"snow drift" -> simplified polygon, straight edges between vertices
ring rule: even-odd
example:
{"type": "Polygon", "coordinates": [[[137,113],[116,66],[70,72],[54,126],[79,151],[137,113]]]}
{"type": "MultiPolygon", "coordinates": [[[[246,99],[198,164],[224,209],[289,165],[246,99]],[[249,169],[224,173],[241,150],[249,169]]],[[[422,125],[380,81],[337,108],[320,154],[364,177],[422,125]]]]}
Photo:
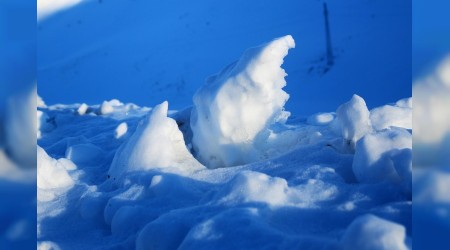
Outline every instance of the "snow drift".
{"type": "Polygon", "coordinates": [[[248,49],[239,60],[227,66],[218,74],[210,77],[206,80],[206,84],[197,91],[193,98],[194,105],[191,118],[191,125],[193,133],[193,146],[198,158],[202,163],[211,168],[233,166],[259,160],[264,155],[256,148],[255,144],[264,140],[264,134],[273,123],[285,121],[290,114],[282,108],[290,96],[281,89],[286,85],[285,77],[286,73],[281,67],[284,58],[287,54],[289,49],[296,47],[293,38],[289,35],[274,40],[261,46],[248,49]]]}
{"type": "Polygon", "coordinates": [[[155,168],[177,167],[183,169],[200,169],[204,167],[196,160],[195,160],[186,147],[183,136],[176,123],[172,118],[167,117],[168,107],[168,102],[164,102],[157,106],[141,121],[133,135],[119,148],[115,155],[110,169],[108,173],[110,177],[117,178],[122,174],[128,172],[144,170],[155,168]]]}

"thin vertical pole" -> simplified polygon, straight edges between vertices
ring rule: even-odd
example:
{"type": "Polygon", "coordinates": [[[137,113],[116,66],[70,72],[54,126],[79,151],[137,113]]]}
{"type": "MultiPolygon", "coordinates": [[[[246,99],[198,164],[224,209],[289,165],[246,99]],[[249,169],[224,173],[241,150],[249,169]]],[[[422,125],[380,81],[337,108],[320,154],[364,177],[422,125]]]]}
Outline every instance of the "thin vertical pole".
{"type": "Polygon", "coordinates": [[[329,25],[328,15],[328,11],[326,2],[324,2],[323,4],[325,23],[326,41],[327,59],[327,65],[330,66],[334,64],[334,59],[332,47],[331,42],[330,30],[329,25]]]}

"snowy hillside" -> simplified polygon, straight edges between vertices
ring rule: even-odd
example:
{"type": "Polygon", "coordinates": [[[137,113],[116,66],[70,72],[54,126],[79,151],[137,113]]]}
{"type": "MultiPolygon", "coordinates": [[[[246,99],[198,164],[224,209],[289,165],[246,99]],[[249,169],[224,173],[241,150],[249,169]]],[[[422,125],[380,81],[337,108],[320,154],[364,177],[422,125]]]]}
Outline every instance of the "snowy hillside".
{"type": "Polygon", "coordinates": [[[64,0],[52,1],[53,7],[45,4],[46,0],[39,0],[42,14],[62,6],[71,7],[41,19],[38,24],[38,80],[40,93],[48,104],[84,102],[94,104],[114,98],[144,106],[154,106],[168,99],[173,109],[182,109],[192,104],[192,96],[208,77],[219,72],[223,66],[236,60],[246,48],[289,34],[297,41],[297,47],[286,60],[284,67],[289,74],[286,90],[292,96],[285,106],[295,115],[308,115],[318,112],[330,112],[354,93],[364,96],[370,108],[395,101],[411,94],[411,2],[400,0],[328,0],[330,30],[334,65],[329,69],[326,63],[325,32],[322,0],[247,1],[233,0],[228,1],[130,0],[64,0]]]}
{"type": "Polygon", "coordinates": [[[171,101],[148,108],[113,100],[97,105],[80,104],[43,106],[38,108],[38,128],[40,132],[38,154],[38,243],[40,248],[87,249],[259,249],[264,248],[297,249],[412,249],[411,231],[412,119],[412,98],[407,98],[369,110],[364,99],[357,95],[349,95],[344,103],[333,108],[337,112],[319,113],[305,117],[291,116],[284,104],[289,96],[295,99],[295,93],[284,92],[285,78],[283,59],[296,44],[291,36],[285,36],[245,51],[238,61],[225,67],[219,74],[210,78],[195,94],[193,107],[171,112],[171,101]]]}

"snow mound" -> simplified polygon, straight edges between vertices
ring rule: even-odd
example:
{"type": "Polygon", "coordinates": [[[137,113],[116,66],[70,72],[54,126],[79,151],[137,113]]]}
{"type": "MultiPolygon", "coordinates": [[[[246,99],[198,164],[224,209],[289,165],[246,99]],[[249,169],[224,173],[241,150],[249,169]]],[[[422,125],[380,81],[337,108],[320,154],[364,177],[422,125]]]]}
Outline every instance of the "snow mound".
{"type": "Polygon", "coordinates": [[[370,120],[372,125],[375,130],[382,130],[391,126],[400,127],[408,129],[412,129],[412,107],[411,103],[413,98],[406,98],[408,99],[403,99],[397,102],[396,105],[385,105],[374,109],[370,111],[370,120]]]}
{"type": "Polygon", "coordinates": [[[371,128],[369,117],[370,113],[363,98],[357,95],[353,95],[350,101],[339,106],[337,110],[337,118],[343,138],[354,143],[355,143],[362,137],[367,133],[370,132],[371,128]]]}
{"type": "Polygon", "coordinates": [[[374,132],[366,135],[356,144],[356,150],[352,167],[356,178],[361,182],[375,183],[387,180],[396,183],[401,183],[406,182],[405,184],[410,193],[412,166],[412,136],[407,130],[395,127],[378,132],[374,132]]]}
{"type": "Polygon", "coordinates": [[[37,196],[39,201],[47,201],[52,200],[58,195],[69,189],[74,185],[74,181],[72,179],[69,175],[67,171],[68,170],[76,168],[73,163],[69,160],[65,159],[61,159],[57,160],[49,156],[41,147],[37,146],[37,184],[38,192],[37,196]]]}
{"type": "Polygon", "coordinates": [[[407,250],[409,249],[405,243],[406,234],[404,226],[396,223],[385,220],[370,214],[357,217],[349,226],[341,242],[343,246],[343,249],[375,250],[407,250]]]}
{"type": "Polygon", "coordinates": [[[281,67],[284,58],[287,54],[289,49],[296,47],[293,38],[289,35],[274,40],[261,46],[248,49],[239,60],[225,67],[219,74],[209,77],[206,82],[196,93],[193,98],[194,106],[192,110],[191,125],[193,133],[193,146],[200,161],[207,166],[212,168],[239,165],[261,159],[261,153],[254,147],[258,142],[258,136],[269,128],[272,123],[286,120],[289,115],[283,108],[290,95],[281,89],[287,84],[284,78],[287,74],[281,67]]]}
{"type": "Polygon", "coordinates": [[[266,203],[272,206],[287,206],[310,207],[314,207],[316,201],[323,201],[334,197],[337,193],[336,187],[332,185],[326,185],[322,182],[314,179],[311,179],[304,184],[296,186],[290,187],[285,179],[277,177],[272,177],[265,174],[251,171],[245,171],[237,174],[236,177],[217,195],[222,196],[218,201],[221,204],[233,205],[243,203],[249,203],[253,202],[266,203]]]}
{"type": "Polygon", "coordinates": [[[192,156],[186,147],[183,136],[176,123],[172,118],[167,117],[168,107],[168,102],[166,101],[154,108],[151,113],[144,118],[139,124],[134,133],[117,151],[115,155],[111,166],[108,173],[110,177],[117,178],[122,174],[127,172],[147,170],[154,168],[159,168],[174,167],[182,169],[200,169],[204,167],[192,156]]]}

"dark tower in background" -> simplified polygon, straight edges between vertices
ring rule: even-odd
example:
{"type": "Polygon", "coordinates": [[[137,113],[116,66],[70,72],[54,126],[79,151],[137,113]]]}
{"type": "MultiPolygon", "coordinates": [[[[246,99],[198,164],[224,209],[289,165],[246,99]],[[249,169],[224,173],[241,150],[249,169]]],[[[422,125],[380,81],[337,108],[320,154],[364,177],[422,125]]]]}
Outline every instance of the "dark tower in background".
{"type": "Polygon", "coordinates": [[[326,2],[324,2],[323,5],[324,14],[325,22],[326,41],[327,62],[327,66],[332,66],[334,63],[334,59],[332,47],[331,42],[330,32],[328,16],[328,11],[326,2]]]}

